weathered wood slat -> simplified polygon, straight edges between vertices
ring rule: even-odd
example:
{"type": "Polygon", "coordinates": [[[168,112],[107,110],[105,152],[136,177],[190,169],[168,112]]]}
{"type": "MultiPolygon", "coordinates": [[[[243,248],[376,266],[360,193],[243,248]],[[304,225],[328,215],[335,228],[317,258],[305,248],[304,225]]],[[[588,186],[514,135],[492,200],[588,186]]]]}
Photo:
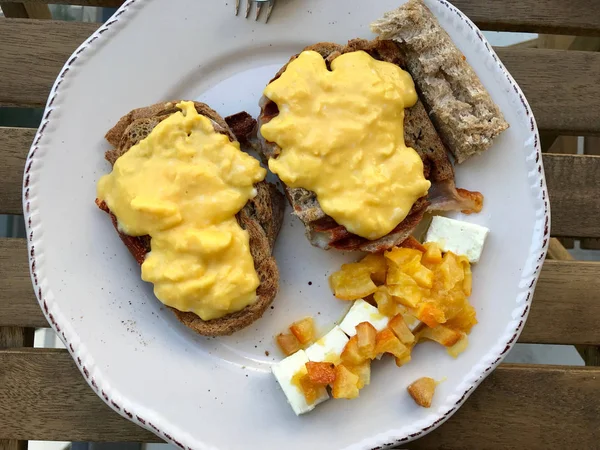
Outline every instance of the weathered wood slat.
{"type": "Polygon", "coordinates": [[[35,3],[0,2],[0,8],[4,14],[5,17],[10,18],[19,18],[42,19],[51,19],[52,17],[51,12],[48,5],[36,2],[35,3]]]}
{"type": "Polygon", "coordinates": [[[0,439],[0,450],[27,450],[28,446],[28,441],[22,440],[4,440],[0,439]]]}
{"type": "MultiPolygon", "coordinates": [[[[493,0],[482,1],[464,0],[455,0],[451,2],[470,17],[481,29],[501,31],[519,31],[558,34],[589,35],[600,35],[600,5],[595,0],[575,0],[568,3],[561,0],[546,0],[541,8],[540,3],[534,0],[507,0],[500,2],[493,0]]],[[[50,3],[113,7],[122,4],[124,0],[27,0],[28,3],[50,3]]],[[[15,2],[23,0],[3,0],[7,2],[15,2]]]]}
{"type": "MultiPolygon", "coordinates": [[[[600,347],[591,345],[577,345],[575,348],[583,359],[586,366],[600,366],[600,347]]],[[[556,238],[551,238],[549,244],[547,258],[555,260],[570,261],[574,260],[573,256],[568,252],[556,238]]]]}
{"type": "Polygon", "coordinates": [[[0,78],[3,84],[3,88],[0,92],[0,105],[31,106],[44,106],[49,92],[59,71],[75,49],[91,34],[98,28],[98,24],[90,23],[52,21],[48,20],[7,19],[0,19],[0,78]]]}
{"type": "MultiPolygon", "coordinates": [[[[528,321],[519,341],[535,343],[586,344],[600,344],[600,329],[597,325],[600,319],[600,303],[596,295],[600,290],[600,263],[588,262],[547,261],[543,268],[528,321]]],[[[48,326],[35,298],[30,282],[28,271],[25,242],[18,239],[0,239],[0,286],[4,287],[0,292],[0,326],[4,325],[42,327],[48,326]]]]}
{"type": "Polygon", "coordinates": [[[541,49],[521,49],[497,48],[497,53],[523,90],[532,108],[540,129],[558,131],[562,134],[577,135],[600,132],[600,123],[591,111],[576,113],[574,108],[588,108],[600,102],[600,53],[594,52],[541,49]],[[565,96],[559,100],[556,95],[558,91],[565,96]],[[565,69],[557,70],[557,66],[565,69]]]}
{"type": "MultiPolygon", "coordinates": [[[[578,142],[578,136],[558,136],[550,140],[554,141],[547,150],[544,150],[544,133],[540,137],[542,141],[542,151],[547,151],[548,153],[569,154],[577,154],[578,142]]],[[[574,248],[575,239],[571,238],[561,238],[560,243],[566,248],[570,249],[574,248]]],[[[557,259],[567,259],[565,258],[554,258],[557,259]]]]}
{"type": "Polygon", "coordinates": [[[24,167],[26,158],[36,131],[28,128],[12,128],[0,127],[0,214],[23,214],[21,197],[24,167]]]}
{"type": "Polygon", "coordinates": [[[565,246],[556,238],[551,238],[549,244],[546,259],[551,260],[573,261],[574,259],[565,246]]]}
{"type": "Polygon", "coordinates": [[[0,351],[0,436],[12,439],[84,441],[124,441],[161,442],[154,435],[120,417],[101,401],[86,383],[66,350],[26,350],[0,351]]]}
{"type": "MultiPolygon", "coordinates": [[[[544,161],[552,208],[552,234],[558,236],[600,238],[600,198],[596,192],[596,182],[600,168],[600,156],[588,156],[544,154],[544,161]]],[[[0,214],[22,214],[21,192],[22,186],[22,177],[25,159],[35,133],[33,129],[19,128],[0,128],[0,181],[0,214]]]]}
{"type": "MultiPolygon", "coordinates": [[[[600,155],[600,137],[594,136],[587,136],[584,140],[584,154],[589,155],[600,155]]],[[[580,243],[582,249],[600,250],[600,239],[582,239],[580,243]]]]}
{"type": "MultiPolygon", "coordinates": [[[[0,349],[4,349],[14,347],[18,347],[33,346],[34,334],[34,329],[29,329],[14,327],[0,327],[0,349]]],[[[4,439],[0,435],[0,450],[27,450],[28,441],[24,440],[12,440],[4,439]]]]}
{"type": "Polygon", "coordinates": [[[552,234],[556,236],[577,237],[599,237],[600,201],[597,182],[600,171],[600,156],[565,155],[544,156],[544,162],[552,212],[552,234]]]}
{"type": "Polygon", "coordinates": [[[600,404],[598,368],[569,368],[552,366],[502,365],[490,375],[452,418],[438,429],[407,447],[414,450],[437,449],[496,449],[521,448],[534,449],[595,448],[600,438],[600,404]],[[564,411],[574,415],[565,418],[564,411]]]}
{"type": "Polygon", "coordinates": [[[23,239],[0,239],[0,295],[0,326],[45,327],[49,326],[43,314],[35,297],[29,273],[26,244],[23,239]]]}
{"type": "Polygon", "coordinates": [[[8,3],[0,2],[0,9],[5,17],[10,18],[27,18],[29,17],[25,8],[24,4],[20,3],[8,3]]]}
{"type": "MultiPolygon", "coordinates": [[[[488,449],[520,448],[560,449],[565,448],[594,448],[600,438],[600,403],[597,396],[600,391],[600,368],[571,368],[544,366],[503,365],[498,368],[476,391],[457,414],[446,424],[425,439],[412,444],[410,448],[452,448],[477,449],[482,448],[482,441],[488,449]],[[556,427],[556,417],[561,417],[561,427],[556,427]]],[[[124,441],[157,442],[156,437],[121,418],[107,407],[86,384],[66,350],[27,350],[0,351],[0,436],[16,439],[99,441],[124,441]]]]}
{"type": "MultiPolygon", "coordinates": [[[[600,124],[594,112],[600,109],[600,53],[537,49],[497,49],[500,56],[524,90],[534,110],[540,128],[558,131],[564,134],[600,133],[600,124]]],[[[0,105],[27,105],[40,106],[44,105],[49,91],[59,70],[75,48],[96,29],[97,24],[50,21],[38,21],[15,19],[0,20],[0,53],[3,57],[0,61],[0,77],[4,84],[0,97],[0,105]]]]}
{"type": "Polygon", "coordinates": [[[483,30],[510,31],[521,31],[551,34],[600,35],[600,4],[592,0],[576,0],[572,2],[566,2],[559,0],[546,1],[542,3],[534,1],[508,0],[500,2],[493,0],[482,1],[472,0],[453,0],[452,3],[464,13],[483,30]],[[591,14],[595,14],[595,17],[587,17],[591,14]]]}
{"type": "Polygon", "coordinates": [[[2,326],[0,329],[0,350],[10,348],[33,347],[34,341],[34,332],[33,328],[7,327],[2,326]]]}
{"type": "Polygon", "coordinates": [[[598,345],[600,341],[600,331],[597,325],[600,320],[600,303],[597,296],[600,291],[600,263],[573,261],[545,261],[536,289],[531,311],[519,342],[533,343],[576,344],[589,344],[598,345]]]}

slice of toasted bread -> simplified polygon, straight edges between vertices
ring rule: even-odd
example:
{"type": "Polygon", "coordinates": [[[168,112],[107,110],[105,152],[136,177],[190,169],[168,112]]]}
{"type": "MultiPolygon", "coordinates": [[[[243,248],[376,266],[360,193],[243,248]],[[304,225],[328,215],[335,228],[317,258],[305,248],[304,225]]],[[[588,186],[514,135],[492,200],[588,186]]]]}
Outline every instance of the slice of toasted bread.
{"type": "MultiPolygon", "coordinates": [[[[228,335],[245,327],[259,319],[273,300],[278,290],[279,282],[279,275],[275,260],[272,255],[274,244],[283,220],[284,202],[283,196],[274,185],[263,181],[255,185],[258,192],[235,217],[242,228],[248,231],[250,239],[250,249],[260,281],[257,291],[257,301],[241,310],[221,318],[205,321],[192,312],[184,312],[170,308],[181,322],[201,335],[211,336],[228,335]]],[[[179,109],[175,106],[178,101],[157,104],[134,110],[122,118],[105,136],[114,149],[106,152],[105,156],[112,166],[119,157],[147,136],[157,124],[179,109]]],[[[195,102],[196,111],[211,120],[215,130],[228,136],[231,141],[236,140],[236,131],[241,140],[245,140],[249,129],[253,129],[254,123],[249,123],[247,115],[239,114],[224,120],[213,110],[203,103],[195,102]]],[[[117,220],[103,201],[95,200],[99,207],[110,215],[114,226],[123,242],[140,265],[149,251],[151,240],[150,236],[132,237],[119,232],[117,220]]]]}
{"type": "Polygon", "coordinates": [[[444,141],[459,163],[488,149],[498,135],[509,127],[497,105],[493,101],[473,69],[431,12],[422,0],[411,0],[395,10],[386,13],[384,17],[371,25],[372,30],[382,38],[397,41],[404,56],[408,70],[412,75],[434,123],[444,141]]]}
{"type": "MultiPolygon", "coordinates": [[[[285,191],[296,215],[304,222],[309,241],[315,246],[326,249],[349,250],[358,250],[370,252],[380,252],[399,244],[407,238],[422,219],[427,210],[461,210],[475,212],[481,210],[482,198],[481,194],[457,190],[454,183],[454,171],[447,152],[420,99],[415,105],[405,110],[404,131],[406,145],[415,149],[423,160],[425,177],[433,183],[428,197],[423,197],[414,204],[408,216],[391,232],[379,239],[371,241],[350,233],[342,226],[338,224],[321,209],[315,193],[302,188],[290,188],[285,185],[285,191]]],[[[348,42],[346,46],[330,43],[318,43],[304,49],[319,52],[329,65],[337,57],[342,54],[355,51],[365,51],[375,59],[392,63],[405,68],[403,57],[396,43],[392,41],[379,40],[371,41],[356,39],[348,42]]],[[[258,119],[260,151],[264,159],[275,158],[281,153],[281,148],[275,143],[266,141],[260,133],[260,127],[277,116],[279,112],[276,104],[263,96],[260,102],[261,112],[258,119]]],[[[287,63],[275,76],[272,81],[277,78],[287,69],[287,63]]],[[[296,54],[288,63],[296,59],[296,54]]]]}

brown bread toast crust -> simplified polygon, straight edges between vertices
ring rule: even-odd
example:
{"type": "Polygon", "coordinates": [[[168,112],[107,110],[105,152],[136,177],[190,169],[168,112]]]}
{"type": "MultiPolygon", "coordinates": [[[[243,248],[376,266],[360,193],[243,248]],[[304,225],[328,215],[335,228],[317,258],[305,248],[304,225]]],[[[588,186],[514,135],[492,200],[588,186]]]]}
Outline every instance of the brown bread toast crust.
{"type": "Polygon", "coordinates": [[[411,74],[433,122],[445,143],[452,152],[457,162],[461,163],[471,157],[487,150],[497,136],[509,127],[501,112],[464,56],[422,0],[410,0],[398,8],[385,14],[383,18],[373,23],[370,28],[383,39],[391,39],[398,42],[408,69],[411,74]]]}
{"type": "MultiPolygon", "coordinates": [[[[283,220],[284,198],[274,185],[263,181],[255,185],[258,192],[255,198],[251,199],[236,216],[241,227],[248,231],[250,239],[250,249],[260,281],[257,291],[257,301],[241,310],[221,318],[205,321],[195,314],[170,308],[181,322],[201,335],[212,336],[229,335],[249,325],[261,317],[273,300],[279,288],[279,274],[275,260],[272,255],[274,244],[283,220]]],[[[175,106],[178,101],[161,103],[134,110],[122,118],[106,135],[107,141],[113,145],[114,149],[106,152],[105,156],[112,166],[117,158],[138,142],[146,137],[158,123],[180,109],[175,106]]],[[[248,116],[241,113],[226,119],[221,118],[216,112],[203,103],[195,102],[196,111],[212,120],[216,131],[226,134],[233,142],[238,137],[242,140],[246,140],[250,124],[248,116]]],[[[141,265],[150,249],[151,238],[147,236],[133,237],[119,232],[117,220],[104,202],[97,199],[98,207],[110,215],[112,222],[122,241],[136,260],[141,265]]]]}
{"type": "MultiPolygon", "coordinates": [[[[446,149],[430,119],[420,98],[414,106],[405,110],[404,132],[406,145],[415,149],[423,160],[425,177],[431,181],[435,189],[430,190],[430,198],[423,197],[416,201],[406,218],[384,237],[371,241],[350,233],[342,226],[338,224],[322,210],[314,193],[302,188],[291,188],[284,185],[286,195],[293,208],[294,212],[305,224],[307,237],[312,244],[325,249],[348,250],[358,250],[370,252],[380,252],[400,244],[409,236],[421,220],[428,209],[443,210],[458,209],[477,213],[481,208],[483,199],[481,194],[454,189],[454,171],[446,149]]],[[[320,53],[328,64],[341,54],[361,50],[366,52],[376,59],[392,63],[405,68],[403,57],[396,43],[392,41],[354,39],[345,46],[333,43],[322,42],[305,48],[320,53]]],[[[260,133],[260,127],[278,115],[278,109],[276,104],[263,96],[260,103],[261,112],[258,118],[258,136],[260,143],[260,152],[264,159],[275,158],[280,154],[281,148],[273,142],[266,141],[260,133]]],[[[271,81],[276,79],[288,68],[286,63],[271,81]]],[[[298,56],[294,54],[288,64],[298,56]]]]}

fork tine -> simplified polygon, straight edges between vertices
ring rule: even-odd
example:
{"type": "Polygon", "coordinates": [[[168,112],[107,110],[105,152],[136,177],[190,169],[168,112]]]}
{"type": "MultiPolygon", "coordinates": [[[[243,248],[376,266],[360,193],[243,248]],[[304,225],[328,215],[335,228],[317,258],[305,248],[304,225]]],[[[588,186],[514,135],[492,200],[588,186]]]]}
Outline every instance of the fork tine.
{"type": "Polygon", "coordinates": [[[257,21],[259,17],[263,4],[263,2],[256,2],[256,8],[255,21],[257,21]]]}
{"type": "MultiPolygon", "coordinates": [[[[251,9],[252,3],[256,3],[255,21],[258,20],[263,9],[263,6],[266,2],[267,6],[266,13],[266,18],[265,23],[268,22],[275,5],[275,0],[264,0],[262,1],[246,0],[245,14],[245,18],[248,18],[251,9]]],[[[241,0],[235,0],[235,14],[238,15],[240,10],[241,0]]]]}
{"type": "Polygon", "coordinates": [[[268,3],[267,13],[265,23],[267,23],[270,17],[272,12],[275,5],[275,0],[270,0],[268,3]]]}

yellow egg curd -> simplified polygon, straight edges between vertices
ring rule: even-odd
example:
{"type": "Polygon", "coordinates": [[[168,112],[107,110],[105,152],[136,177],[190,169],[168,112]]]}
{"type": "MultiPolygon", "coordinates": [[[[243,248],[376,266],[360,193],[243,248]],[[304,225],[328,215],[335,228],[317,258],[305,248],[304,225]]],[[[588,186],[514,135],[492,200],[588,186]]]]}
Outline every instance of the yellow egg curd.
{"type": "Polygon", "coordinates": [[[148,136],[118,158],[111,173],[102,177],[97,186],[98,198],[105,201],[112,213],[117,217],[120,231],[132,236],[151,235],[151,250],[142,265],[142,280],[154,283],[154,293],[164,304],[182,311],[191,311],[204,320],[215,319],[240,310],[256,301],[259,280],[250,251],[248,233],[240,227],[234,216],[257,194],[253,184],[264,179],[266,172],[255,159],[240,150],[239,142],[231,142],[227,136],[215,131],[211,120],[197,113],[193,102],[181,102],[177,106],[180,110],[159,123],[148,136]]]}
{"type": "Polygon", "coordinates": [[[406,147],[404,140],[404,108],[412,106],[417,102],[417,97],[413,81],[409,74],[396,65],[376,60],[363,51],[347,53],[334,59],[329,71],[322,56],[315,51],[304,51],[290,63],[282,75],[266,87],[263,94],[278,105],[279,114],[260,128],[264,138],[277,144],[282,150],[280,156],[269,161],[269,167],[287,186],[304,188],[315,192],[323,211],[352,233],[373,240],[388,234],[406,217],[416,200],[428,192],[431,183],[424,178],[422,160],[414,149],[406,147]]]}

